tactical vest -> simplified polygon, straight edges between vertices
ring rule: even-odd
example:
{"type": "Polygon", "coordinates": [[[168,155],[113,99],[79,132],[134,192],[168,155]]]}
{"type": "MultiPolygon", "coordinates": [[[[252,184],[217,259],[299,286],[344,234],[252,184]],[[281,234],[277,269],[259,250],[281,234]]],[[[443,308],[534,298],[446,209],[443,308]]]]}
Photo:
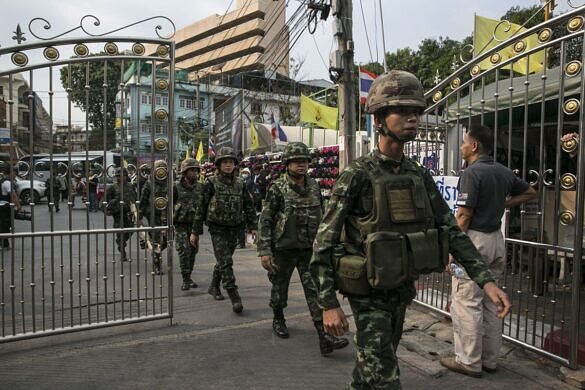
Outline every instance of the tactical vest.
{"type": "Polygon", "coordinates": [[[232,183],[227,183],[216,175],[209,178],[214,188],[214,193],[209,202],[206,219],[208,223],[232,227],[241,226],[244,222],[243,200],[244,180],[238,177],[233,177],[232,183]]]}
{"type": "Polygon", "coordinates": [[[114,183],[110,189],[112,196],[108,203],[106,207],[111,215],[115,216],[120,214],[120,211],[124,214],[128,214],[132,212],[132,205],[136,206],[135,205],[137,200],[135,190],[133,185],[129,183],[123,186],[123,190],[124,202],[124,206],[123,210],[120,210],[120,205],[120,199],[122,195],[122,190],[119,183],[114,183]]]}
{"type": "Polygon", "coordinates": [[[290,179],[284,175],[273,184],[278,188],[282,195],[284,200],[284,211],[279,211],[276,215],[275,226],[272,239],[275,244],[275,249],[287,249],[308,248],[312,247],[319,225],[322,215],[319,186],[315,180],[306,176],[306,183],[305,188],[301,191],[297,191],[293,187],[290,179]]]}
{"type": "MultiPolygon", "coordinates": [[[[364,245],[363,251],[365,258],[362,262],[356,261],[356,256],[340,257],[338,264],[338,276],[341,286],[350,286],[362,294],[367,293],[370,287],[374,289],[390,290],[417,279],[419,275],[442,271],[448,260],[448,227],[435,228],[435,219],[422,175],[415,169],[406,167],[398,174],[384,170],[372,162],[367,162],[369,179],[372,185],[373,197],[373,206],[369,215],[362,217],[353,217],[352,223],[359,227],[364,245]]],[[[352,295],[353,291],[345,291],[352,295]]]]}
{"type": "Polygon", "coordinates": [[[196,181],[194,182],[192,187],[190,188],[184,185],[182,181],[177,181],[175,184],[175,190],[178,196],[173,211],[173,220],[175,224],[192,224],[195,215],[197,204],[200,201],[199,196],[200,192],[198,188],[200,184],[196,181]]]}

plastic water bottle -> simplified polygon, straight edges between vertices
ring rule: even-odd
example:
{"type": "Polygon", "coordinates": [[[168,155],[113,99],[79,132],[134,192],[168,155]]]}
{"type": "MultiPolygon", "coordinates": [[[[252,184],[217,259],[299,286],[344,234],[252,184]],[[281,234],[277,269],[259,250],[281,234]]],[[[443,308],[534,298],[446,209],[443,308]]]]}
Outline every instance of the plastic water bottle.
{"type": "Polygon", "coordinates": [[[451,262],[450,265],[451,274],[457,278],[459,278],[460,279],[465,277],[465,270],[458,264],[454,262],[451,262]]]}

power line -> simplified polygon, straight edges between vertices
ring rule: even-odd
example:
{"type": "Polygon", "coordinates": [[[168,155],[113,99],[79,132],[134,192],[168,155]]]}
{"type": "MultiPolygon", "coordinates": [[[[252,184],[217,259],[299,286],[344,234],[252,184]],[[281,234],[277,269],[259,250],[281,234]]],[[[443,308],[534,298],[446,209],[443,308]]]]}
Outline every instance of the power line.
{"type": "Polygon", "coordinates": [[[369,38],[367,25],[366,23],[364,11],[362,1],[363,0],[359,0],[360,7],[362,16],[362,21],[363,19],[365,33],[369,51],[370,55],[370,58],[373,62],[373,57],[371,47],[369,38]]]}

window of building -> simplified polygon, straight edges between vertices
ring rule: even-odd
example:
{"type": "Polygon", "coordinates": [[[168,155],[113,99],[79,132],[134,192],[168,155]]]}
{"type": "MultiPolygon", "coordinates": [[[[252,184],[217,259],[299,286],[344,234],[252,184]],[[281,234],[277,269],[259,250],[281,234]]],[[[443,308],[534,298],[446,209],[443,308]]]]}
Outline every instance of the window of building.
{"type": "Polygon", "coordinates": [[[168,95],[166,94],[157,94],[155,97],[155,104],[158,105],[162,105],[167,106],[168,104],[168,95]]]}
{"type": "Polygon", "coordinates": [[[179,95],[179,107],[181,108],[192,109],[193,107],[193,99],[189,96],[183,95],[179,95]]]}
{"type": "Polygon", "coordinates": [[[4,93],[3,86],[0,86],[0,95],[4,96],[3,95],[4,93]]]}
{"type": "Polygon", "coordinates": [[[150,123],[141,123],[140,126],[140,131],[143,133],[149,133],[151,132],[151,128],[150,123]]]}
{"type": "Polygon", "coordinates": [[[155,126],[155,134],[166,134],[166,125],[159,124],[155,126]]]}
{"type": "Polygon", "coordinates": [[[142,95],[141,93],[141,102],[142,104],[146,104],[151,105],[152,103],[152,95],[147,93],[143,93],[142,95]]]}

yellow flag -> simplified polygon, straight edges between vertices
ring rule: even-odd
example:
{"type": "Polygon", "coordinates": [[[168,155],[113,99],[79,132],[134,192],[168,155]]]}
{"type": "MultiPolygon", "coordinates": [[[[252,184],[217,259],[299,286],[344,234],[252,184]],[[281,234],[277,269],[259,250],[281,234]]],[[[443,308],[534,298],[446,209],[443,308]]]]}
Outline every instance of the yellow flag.
{"type": "MultiPolygon", "coordinates": [[[[474,57],[484,53],[496,46],[506,39],[512,38],[511,44],[498,52],[500,57],[498,62],[496,53],[489,57],[479,63],[480,69],[485,70],[490,69],[498,64],[522,53],[539,45],[537,35],[533,34],[520,40],[515,40],[512,37],[526,31],[525,28],[513,23],[509,23],[509,31],[504,31],[508,28],[508,23],[501,23],[501,21],[487,18],[475,15],[474,42],[474,57]],[[515,45],[521,46],[520,41],[523,41],[524,49],[517,53],[513,50],[515,45]]],[[[523,57],[517,61],[512,63],[513,67],[513,71],[524,75],[528,73],[537,73],[542,72],[545,62],[545,51],[543,50],[531,55],[523,57]]],[[[501,68],[504,69],[511,69],[510,64],[501,68]]]]}
{"type": "Polygon", "coordinates": [[[250,135],[251,145],[251,149],[255,149],[259,148],[260,144],[259,141],[258,134],[253,121],[251,121],[250,124],[250,135]]]}
{"type": "Polygon", "coordinates": [[[338,121],[338,107],[330,107],[317,102],[301,94],[301,99],[300,120],[309,123],[313,123],[321,127],[331,129],[338,129],[337,123],[338,121]]]}
{"type": "Polygon", "coordinates": [[[203,156],[203,147],[201,139],[200,141],[196,155],[195,159],[200,162],[203,156]]]}

